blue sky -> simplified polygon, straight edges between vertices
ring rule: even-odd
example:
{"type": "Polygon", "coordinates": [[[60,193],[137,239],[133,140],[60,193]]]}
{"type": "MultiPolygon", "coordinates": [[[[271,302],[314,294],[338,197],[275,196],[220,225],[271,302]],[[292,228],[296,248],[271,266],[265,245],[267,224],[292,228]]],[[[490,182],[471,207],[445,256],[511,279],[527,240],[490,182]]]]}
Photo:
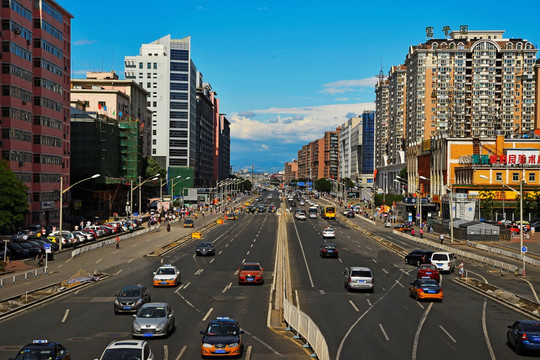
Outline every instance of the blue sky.
{"type": "Polygon", "coordinates": [[[255,171],[281,171],[284,163],[295,158],[302,145],[321,137],[325,131],[333,130],[353,115],[374,108],[374,82],[382,67],[385,76],[391,66],[403,63],[409,46],[426,41],[425,28],[432,25],[435,38],[444,38],[443,28],[446,24],[456,31],[462,25],[468,25],[469,30],[506,30],[505,38],[525,38],[538,47],[540,40],[540,29],[537,25],[540,1],[525,0],[513,6],[501,1],[471,1],[456,7],[443,2],[351,1],[184,1],[104,1],[56,0],[75,16],[72,22],[72,71],[75,78],[85,77],[86,71],[114,70],[123,78],[123,60],[125,55],[138,55],[141,43],[148,43],[168,34],[175,38],[191,37],[193,62],[218,94],[222,113],[226,113],[231,125],[231,164],[236,171],[254,165],[255,171]]]}

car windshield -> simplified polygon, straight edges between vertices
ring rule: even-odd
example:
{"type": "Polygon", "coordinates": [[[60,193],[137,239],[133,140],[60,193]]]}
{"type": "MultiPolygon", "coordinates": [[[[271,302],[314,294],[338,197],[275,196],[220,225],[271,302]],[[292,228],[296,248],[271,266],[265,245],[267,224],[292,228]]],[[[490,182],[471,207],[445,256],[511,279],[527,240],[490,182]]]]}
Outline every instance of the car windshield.
{"type": "Polygon", "coordinates": [[[207,330],[206,335],[213,336],[232,336],[237,335],[236,327],[233,323],[229,324],[218,323],[214,323],[209,325],[207,330]]]}
{"type": "Polygon", "coordinates": [[[164,308],[146,307],[142,307],[137,314],[137,317],[142,318],[163,318],[166,316],[166,312],[164,308]]]}
{"type": "Polygon", "coordinates": [[[103,355],[101,359],[104,360],[142,360],[142,352],[140,349],[126,348],[116,348],[114,349],[107,349],[103,355]]]}
{"type": "Polygon", "coordinates": [[[351,273],[351,277],[370,277],[372,276],[370,271],[360,270],[353,270],[351,273]]]}
{"type": "Polygon", "coordinates": [[[323,246],[325,247],[323,248],[328,249],[335,249],[336,247],[335,245],[327,244],[323,246]]]}
{"type": "Polygon", "coordinates": [[[431,280],[433,281],[419,281],[418,283],[420,287],[439,287],[439,286],[436,280],[431,280]]]}
{"type": "Polygon", "coordinates": [[[435,260],[439,260],[446,261],[448,260],[448,256],[445,254],[434,254],[432,259],[435,260]]]}
{"type": "Polygon", "coordinates": [[[212,245],[213,244],[208,242],[205,242],[201,243],[197,246],[202,247],[211,247],[212,245]]]}
{"type": "Polygon", "coordinates": [[[522,323],[521,326],[522,331],[529,332],[540,332],[540,323],[522,323]]]}
{"type": "Polygon", "coordinates": [[[141,292],[140,289],[134,288],[125,288],[120,292],[119,296],[124,297],[139,297],[141,296],[141,292]]]}
{"type": "Polygon", "coordinates": [[[174,269],[172,268],[161,268],[157,270],[157,275],[174,275],[175,273],[174,269]]]}
{"type": "Polygon", "coordinates": [[[16,360],[45,360],[52,359],[54,358],[53,353],[51,349],[46,349],[42,348],[38,349],[34,348],[29,348],[31,349],[24,349],[17,355],[16,360]]]}
{"type": "Polygon", "coordinates": [[[432,264],[425,264],[420,266],[420,270],[438,270],[436,266],[432,264]]]}
{"type": "Polygon", "coordinates": [[[258,265],[252,264],[248,264],[250,265],[243,265],[242,268],[243,271],[256,271],[260,270],[260,266],[258,265]]]}

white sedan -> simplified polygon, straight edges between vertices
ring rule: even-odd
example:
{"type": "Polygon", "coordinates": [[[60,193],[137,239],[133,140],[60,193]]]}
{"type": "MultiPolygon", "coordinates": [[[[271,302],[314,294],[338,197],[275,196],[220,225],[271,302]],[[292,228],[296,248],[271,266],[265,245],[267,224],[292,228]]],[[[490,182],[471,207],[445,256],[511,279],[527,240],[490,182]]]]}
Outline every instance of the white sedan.
{"type": "Polygon", "coordinates": [[[322,237],[325,238],[335,238],[335,232],[333,228],[331,227],[327,227],[323,230],[322,237]]]}

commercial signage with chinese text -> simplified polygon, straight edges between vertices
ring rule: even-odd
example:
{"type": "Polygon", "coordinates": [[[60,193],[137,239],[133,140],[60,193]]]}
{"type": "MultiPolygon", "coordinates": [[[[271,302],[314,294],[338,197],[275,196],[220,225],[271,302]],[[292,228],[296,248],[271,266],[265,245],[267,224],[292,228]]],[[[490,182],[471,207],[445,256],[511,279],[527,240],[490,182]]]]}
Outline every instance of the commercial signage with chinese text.
{"type": "Polygon", "coordinates": [[[540,156],[537,149],[533,151],[523,152],[518,153],[512,152],[508,152],[507,154],[497,155],[494,154],[490,155],[482,155],[478,154],[470,155],[463,155],[459,157],[458,162],[463,165],[497,165],[501,166],[506,165],[540,165],[540,156]]]}

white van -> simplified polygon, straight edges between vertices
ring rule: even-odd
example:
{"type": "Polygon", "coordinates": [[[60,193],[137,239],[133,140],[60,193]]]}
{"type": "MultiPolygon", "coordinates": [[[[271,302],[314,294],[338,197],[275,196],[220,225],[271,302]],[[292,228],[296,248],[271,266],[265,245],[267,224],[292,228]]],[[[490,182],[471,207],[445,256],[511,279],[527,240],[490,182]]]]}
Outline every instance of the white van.
{"type": "Polygon", "coordinates": [[[449,273],[454,272],[456,265],[456,258],[454,254],[450,252],[434,252],[431,257],[431,263],[437,266],[437,269],[441,272],[447,272],[449,273]]]}

